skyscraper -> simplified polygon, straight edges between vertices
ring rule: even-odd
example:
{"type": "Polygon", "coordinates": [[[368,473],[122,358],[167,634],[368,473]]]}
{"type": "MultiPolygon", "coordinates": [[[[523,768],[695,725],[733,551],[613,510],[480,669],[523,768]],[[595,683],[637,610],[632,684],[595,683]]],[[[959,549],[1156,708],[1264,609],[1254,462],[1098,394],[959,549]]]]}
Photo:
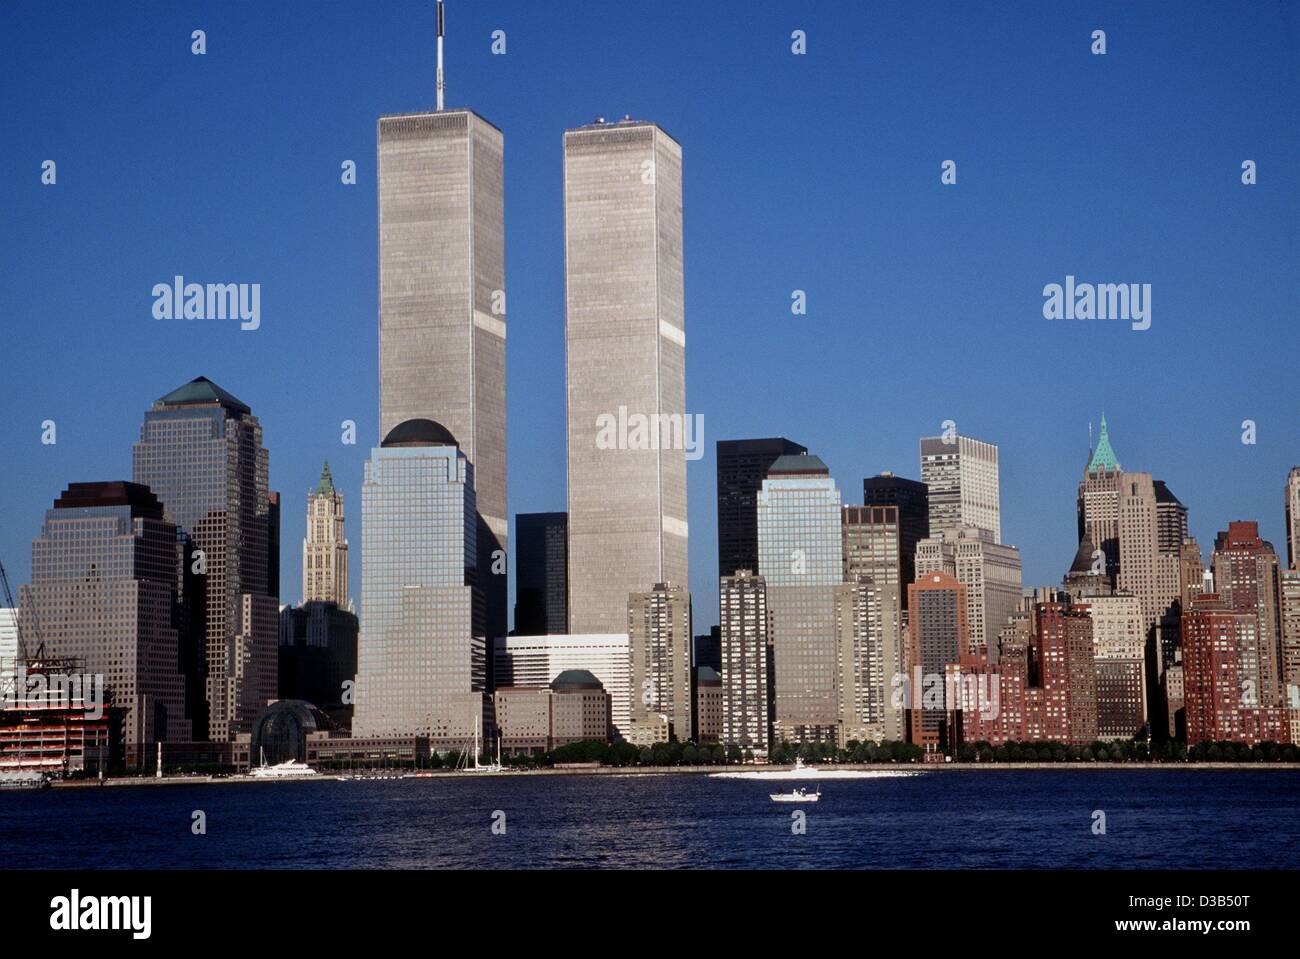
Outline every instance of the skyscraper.
{"type": "Polygon", "coordinates": [[[1251,685],[1242,693],[1242,705],[1247,707],[1282,705],[1282,620],[1278,560],[1272,545],[1259,537],[1257,522],[1233,521],[1217,536],[1212,560],[1215,587],[1220,599],[1227,608],[1253,614],[1258,620],[1257,645],[1254,655],[1244,652],[1240,659],[1243,681],[1251,685]]]}
{"type": "Polygon", "coordinates": [[[1097,736],[1101,739],[1128,739],[1136,737],[1148,720],[1145,660],[1146,646],[1140,600],[1129,592],[1110,595],[1095,595],[1082,600],[1081,605],[1091,617],[1096,687],[1097,736]]]}
{"type": "Polygon", "coordinates": [[[971,526],[991,532],[994,543],[1000,543],[1000,497],[998,447],[994,444],[955,434],[922,439],[920,443],[921,478],[928,491],[929,535],[934,536],[942,530],[971,526]]]}
{"type": "Polygon", "coordinates": [[[688,583],[686,449],[691,422],[686,417],[682,223],[682,166],[680,145],[653,123],[627,120],[569,129],[564,135],[564,177],[566,296],[566,346],[570,629],[580,633],[611,633],[626,630],[628,596],[658,582],[688,583]]]}
{"type": "Polygon", "coordinates": [[[1119,567],[1119,486],[1122,469],[1110,443],[1107,424],[1103,413],[1097,446],[1092,450],[1078,489],[1077,508],[1079,539],[1089,538],[1095,550],[1100,550],[1105,559],[1103,571],[1114,586],[1119,567]]]}
{"type": "Polygon", "coordinates": [[[786,455],[773,462],[757,498],[759,547],[759,573],[766,581],[768,606],[772,617],[774,670],[770,695],[774,698],[773,736],[776,742],[834,742],[838,740],[841,720],[839,685],[840,647],[837,627],[836,588],[843,584],[843,568],[840,494],[825,464],[814,455],[786,455]]]}
{"type": "Polygon", "coordinates": [[[21,588],[22,622],[37,624],[48,655],[81,660],[86,675],[103,675],[104,688],[114,707],[124,709],[123,730],[127,765],[141,765],[149,756],[152,742],[190,740],[192,731],[185,710],[185,684],[177,663],[181,637],[178,633],[176,531],[154,494],[141,484],[120,482],[71,483],[47,512],[40,537],[32,544],[32,584],[21,588]]]}
{"type": "Polygon", "coordinates": [[[476,553],[476,513],[473,469],[451,433],[442,425],[423,418],[397,424],[367,461],[362,496],[362,591],[358,670],[353,727],[356,736],[427,735],[436,746],[464,749],[482,723],[486,669],[482,602],[476,553]]]}
{"type": "MultiPolygon", "coordinates": [[[[202,635],[205,653],[204,696],[207,706],[207,736],[214,741],[230,741],[240,732],[250,732],[253,718],[276,694],[278,598],[269,593],[268,552],[270,513],[267,452],[262,443],[262,428],[248,406],[202,376],[158,399],[145,415],[140,440],[133,448],[133,478],[136,483],[148,486],[161,502],[166,520],[178,527],[179,565],[194,574],[201,595],[186,598],[195,606],[194,630],[202,635]]],[[[187,669],[189,653],[181,648],[182,669],[187,669]]]]}
{"type": "Polygon", "coordinates": [[[902,606],[906,610],[907,596],[906,586],[915,580],[915,555],[918,542],[930,535],[928,489],[925,483],[896,476],[889,471],[876,476],[865,478],[863,484],[863,501],[866,506],[893,506],[897,508],[899,537],[901,594],[902,606]]]}
{"type": "Polygon", "coordinates": [[[937,571],[921,576],[907,588],[911,594],[909,604],[910,674],[908,680],[909,741],[916,745],[937,746],[941,744],[946,721],[945,683],[949,665],[959,663],[970,647],[966,587],[952,575],[937,571]]]}
{"type": "Polygon", "coordinates": [[[745,569],[721,578],[720,591],[721,676],[723,685],[723,743],[754,752],[756,756],[765,757],[770,746],[770,689],[769,684],[771,633],[771,623],[766,598],[766,585],[763,578],[745,569]]]}
{"type": "Polygon", "coordinates": [[[902,644],[901,610],[909,581],[902,578],[903,559],[901,553],[900,508],[896,505],[843,506],[842,519],[844,582],[849,585],[870,584],[869,595],[858,599],[868,603],[868,633],[877,643],[866,650],[872,682],[870,722],[879,725],[878,739],[901,740],[905,738],[905,711],[895,708],[892,699],[895,677],[905,677],[908,671],[908,655],[902,644]]]}
{"type": "Polygon", "coordinates": [[[476,493],[476,553],[482,565],[487,632],[504,636],[507,620],[507,576],[490,574],[497,552],[507,545],[506,434],[503,135],[500,130],[469,109],[381,116],[377,129],[379,268],[380,436],[386,436],[401,423],[422,418],[446,425],[472,468],[476,493]]]}
{"type": "Polygon", "coordinates": [[[1070,744],[1088,744],[1098,738],[1097,676],[1094,649],[1093,622],[1087,608],[1063,602],[1039,602],[1034,611],[1036,656],[1041,689],[1041,738],[1070,744]]]}
{"type": "Polygon", "coordinates": [[[988,647],[991,664],[997,662],[998,635],[1020,602],[1022,587],[1022,573],[1020,553],[1016,547],[994,542],[989,531],[968,526],[955,529],[942,530],[939,535],[926,538],[917,545],[916,572],[918,580],[929,573],[943,572],[956,577],[966,588],[970,648],[962,653],[974,653],[977,645],[988,647]]]}
{"type": "Polygon", "coordinates": [[[348,591],[348,545],[345,535],[343,494],[334,487],[328,465],[325,461],[318,485],[308,495],[306,536],[303,543],[303,604],[314,601],[331,602],[344,609],[350,606],[348,591]]]}
{"type": "Polygon", "coordinates": [[[689,591],[675,584],[657,583],[651,590],[629,594],[627,601],[627,623],[631,669],[630,680],[632,692],[630,742],[641,745],[673,739],[686,742],[692,734],[692,687],[690,670],[691,606],[689,591]]]}
{"type": "Polygon", "coordinates": [[[567,514],[563,512],[517,514],[515,554],[516,572],[516,594],[514,635],[566,634],[568,630],[568,540],[567,514]]]}
{"type": "Polygon", "coordinates": [[[754,571],[758,568],[757,496],[768,469],[777,458],[783,455],[806,453],[806,448],[785,438],[765,438],[761,439],[719,440],[716,445],[718,548],[720,578],[730,576],[742,569],[754,571]]]}

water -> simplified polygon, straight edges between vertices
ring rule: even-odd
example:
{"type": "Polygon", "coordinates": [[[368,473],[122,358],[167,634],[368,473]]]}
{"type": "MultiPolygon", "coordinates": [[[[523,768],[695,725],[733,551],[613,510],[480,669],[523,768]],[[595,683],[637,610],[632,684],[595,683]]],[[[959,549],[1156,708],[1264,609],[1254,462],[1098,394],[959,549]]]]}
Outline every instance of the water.
{"type": "Polygon", "coordinates": [[[790,786],[685,774],[654,776],[525,776],[387,781],[323,781],[0,792],[0,853],[9,868],[526,868],[559,867],[682,868],[1300,868],[1300,770],[1057,770],[937,771],[910,777],[822,783],[823,800],[815,805],[773,805],[767,794],[790,786]],[[206,836],[190,833],[195,809],[206,813],[206,836]],[[807,834],[791,834],[792,814],[807,813],[807,834]],[[1106,835],[1093,835],[1093,810],[1106,812],[1106,835]],[[505,812],[506,835],[491,833],[496,810],[505,812]]]}

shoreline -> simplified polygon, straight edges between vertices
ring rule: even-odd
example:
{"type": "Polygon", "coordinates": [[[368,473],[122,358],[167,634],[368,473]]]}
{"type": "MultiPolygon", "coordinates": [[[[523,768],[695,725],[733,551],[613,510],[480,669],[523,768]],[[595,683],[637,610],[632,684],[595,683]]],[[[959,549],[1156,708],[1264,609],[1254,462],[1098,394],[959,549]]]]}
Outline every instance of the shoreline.
{"type": "MultiPolygon", "coordinates": [[[[455,770],[428,770],[417,776],[398,774],[354,777],[343,773],[327,772],[303,779],[266,779],[243,774],[224,776],[115,777],[103,779],[55,780],[48,785],[55,789],[87,789],[129,787],[337,781],[401,781],[409,779],[467,779],[598,775],[611,776],[709,775],[726,772],[773,773],[792,771],[795,767],[788,765],[676,766],[636,767],[556,768],[469,773],[455,770]]],[[[953,763],[833,764],[823,767],[826,771],[919,772],[975,772],[1064,770],[1093,771],[1119,770],[1132,771],[1177,770],[1201,771],[1216,770],[1234,771],[1245,770],[1291,771],[1300,770],[1300,763],[1231,762],[1217,763],[1113,763],[1107,762],[1009,763],[953,763]]]]}

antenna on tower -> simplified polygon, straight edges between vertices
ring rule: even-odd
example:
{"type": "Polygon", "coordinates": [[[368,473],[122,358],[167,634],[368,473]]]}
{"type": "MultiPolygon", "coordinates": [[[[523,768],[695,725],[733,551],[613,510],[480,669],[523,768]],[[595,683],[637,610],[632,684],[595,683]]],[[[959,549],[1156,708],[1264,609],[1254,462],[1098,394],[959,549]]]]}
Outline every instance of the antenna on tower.
{"type": "Polygon", "coordinates": [[[441,112],[444,108],[444,81],[443,58],[444,28],[444,5],[443,0],[437,0],[436,6],[437,18],[437,62],[436,85],[436,109],[441,112]]]}

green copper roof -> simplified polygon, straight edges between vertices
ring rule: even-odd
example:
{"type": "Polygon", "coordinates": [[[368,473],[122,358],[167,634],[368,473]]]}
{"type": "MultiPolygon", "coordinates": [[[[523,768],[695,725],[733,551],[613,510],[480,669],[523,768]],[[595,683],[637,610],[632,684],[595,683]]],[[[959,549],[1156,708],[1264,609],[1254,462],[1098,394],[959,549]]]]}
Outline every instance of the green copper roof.
{"type": "Polygon", "coordinates": [[[325,459],[321,476],[315,495],[328,495],[333,494],[335,490],[327,460],[325,459]]]}
{"type": "Polygon", "coordinates": [[[1093,453],[1088,466],[1088,473],[1095,473],[1102,469],[1108,471],[1117,471],[1121,468],[1109,441],[1108,430],[1104,414],[1103,413],[1100,425],[1100,436],[1096,448],[1093,453]]]}
{"type": "Polygon", "coordinates": [[[166,406],[202,405],[215,403],[238,412],[252,413],[249,407],[205,377],[200,376],[157,400],[157,405],[166,406]]]}

